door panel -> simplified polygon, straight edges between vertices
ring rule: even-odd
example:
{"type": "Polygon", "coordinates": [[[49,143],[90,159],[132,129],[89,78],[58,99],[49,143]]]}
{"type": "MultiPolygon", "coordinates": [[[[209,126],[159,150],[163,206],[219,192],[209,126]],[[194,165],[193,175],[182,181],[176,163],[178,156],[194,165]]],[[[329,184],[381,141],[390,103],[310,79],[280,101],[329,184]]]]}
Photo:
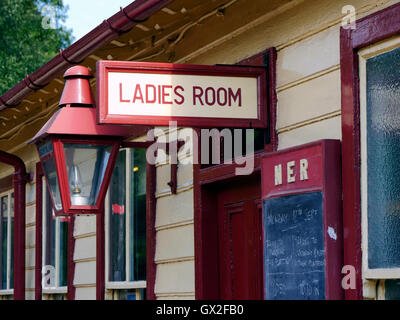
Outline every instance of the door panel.
{"type": "Polygon", "coordinates": [[[259,178],[248,178],[235,183],[224,186],[222,191],[218,193],[218,209],[219,241],[220,287],[221,299],[263,299],[262,263],[261,214],[259,207],[260,199],[260,183],[259,178]]]}

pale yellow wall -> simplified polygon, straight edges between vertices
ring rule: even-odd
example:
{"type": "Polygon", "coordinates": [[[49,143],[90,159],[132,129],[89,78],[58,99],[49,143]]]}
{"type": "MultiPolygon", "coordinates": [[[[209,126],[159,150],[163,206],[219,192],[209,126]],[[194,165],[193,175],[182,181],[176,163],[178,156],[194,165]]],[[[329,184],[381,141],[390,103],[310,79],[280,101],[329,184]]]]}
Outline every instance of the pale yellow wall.
{"type": "Polygon", "coordinates": [[[96,215],[77,215],[75,218],[75,224],[73,233],[75,241],[74,254],[73,258],[75,265],[74,281],[73,282],[75,289],[75,300],[96,300],[96,215]]]}
{"type": "MultiPolygon", "coordinates": [[[[340,79],[340,44],[339,31],[343,16],[342,7],[351,3],[356,9],[357,19],[400,1],[380,0],[355,0],[350,3],[345,0],[295,0],[271,12],[267,12],[250,25],[236,29],[232,25],[232,33],[174,62],[196,64],[233,64],[271,47],[276,47],[278,52],[277,67],[277,129],[279,141],[278,150],[321,139],[341,139],[341,102],[340,79]]],[[[193,267],[191,263],[183,261],[175,264],[175,270],[170,263],[157,270],[156,288],[163,288],[163,298],[175,297],[176,285],[168,281],[172,274],[179,272],[186,280],[193,267]],[[168,272],[163,272],[168,268],[168,272]]],[[[168,230],[171,243],[175,243],[175,237],[183,231],[179,229],[168,230]]],[[[163,253],[167,256],[184,251],[183,245],[176,248],[172,246],[169,249],[172,253],[163,253]]],[[[157,244],[158,250],[167,250],[169,246],[157,244]]],[[[182,205],[180,216],[189,210],[182,205]]],[[[189,279],[194,289],[194,272],[189,279]]],[[[204,33],[208,33],[206,23],[202,28],[204,33]]],[[[230,14],[246,15],[245,11],[230,14]]],[[[167,210],[157,209],[157,215],[167,210]]],[[[190,228],[185,225],[188,238],[190,228]]],[[[186,284],[184,290],[191,286],[186,284]]],[[[225,15],[229,15],[228,9],[225,15]]]]}
{"type": "MultiPolygon", "coordinates": [[[[287,5],[277,9],[275,14],[270,12],[255,21],[250,29],[242,28],[238,31],[233,29],[232,36],[226,36],[226,40],[220,42],[216,41],[207,52],[204,48],[180,60],[181,63],[205,64],[214,64],[218,63],[233,64],[243,59],[251,56],[270,47],[276,47],[278,51],[277,68],[277,95],[278,99],[277,114],[277,128],[279,139],[279,149],[285,148],[320,139],[341,139],[340,68],[340,52],[339,31],[343,16],[341,7],[350,4],[347,0],[298,0],[294,0],[291,5],[287,5]]],[[[357,19],[378,10],[398,2],[386,0],[357,0],[350,2],[356,8],[357,19]]],[[[238,14],[247,14],[242,11],[238,14]]]]}
{"type": "MultiPolygon", "coordinates": [[[[155,261],[157,268],[156,275],[155,292],[157,299],[194,299],[194,253],[193,208],[193,172],[191,164],[178,164],[177,179],[178,183],[176,196],[171,194],[170,188],[167,184],[170,180],[170,166],[167,158],[161,154],[157,159],[156,168],[157,175],[156,192],[156,246],[155,261]]],[[[174,139],[181,137],[187,133],[191,136],[191,130],[179,130],[177,134],[175,130],[170,131],[167,129],[163,138],[157,133],[159,141],[167,141],[167,134],[175,135],[174,139]]],[[[191,159],[191,154],[189,155],[180,157],[180,161],[191,159]]]]}

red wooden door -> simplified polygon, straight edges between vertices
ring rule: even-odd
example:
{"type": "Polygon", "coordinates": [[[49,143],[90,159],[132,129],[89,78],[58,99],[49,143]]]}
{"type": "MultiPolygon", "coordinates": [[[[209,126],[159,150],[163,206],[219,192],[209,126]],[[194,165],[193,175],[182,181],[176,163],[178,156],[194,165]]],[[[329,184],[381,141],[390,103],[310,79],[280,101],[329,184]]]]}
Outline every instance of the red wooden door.
{"type": "Polygon", "coordinates": [[[259,177],[243,178],[234,183],[225,184],[218,193],[218,214],[219,260],[220,298],[229,300],[238,299],[263,299],[263,286],[262,241],[261,205],[260,196],[261,194],[259,177]]]}

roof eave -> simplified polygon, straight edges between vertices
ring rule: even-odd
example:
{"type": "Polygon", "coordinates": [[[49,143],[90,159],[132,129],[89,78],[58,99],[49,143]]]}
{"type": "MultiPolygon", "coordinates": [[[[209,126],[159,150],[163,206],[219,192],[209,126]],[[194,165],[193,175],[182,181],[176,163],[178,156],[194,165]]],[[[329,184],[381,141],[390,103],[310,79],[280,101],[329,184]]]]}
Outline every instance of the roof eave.
{"type": "Polygon", "coordinates": [[[137,0],[124,8],[121,8],[120,11],[104,21],[86,35],[58,54],[41,67],[29,75],[0,97],[0,112],[8,108],[16,107],[21,101],[31,93],[46,86],[52,80],[62,73],[72,65],[80,63],[90,54],[94,51],[110,41],[116,38],[122,33],[127,32],[139,22],[147,18],[174,0],[137,0]]]}

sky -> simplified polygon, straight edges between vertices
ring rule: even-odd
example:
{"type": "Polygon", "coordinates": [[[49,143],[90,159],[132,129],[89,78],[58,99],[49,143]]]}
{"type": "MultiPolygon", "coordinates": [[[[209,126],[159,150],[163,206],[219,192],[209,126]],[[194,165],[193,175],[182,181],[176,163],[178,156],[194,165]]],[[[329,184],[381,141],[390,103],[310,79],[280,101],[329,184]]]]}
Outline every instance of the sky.
{"type": "Polygon", "coordinates": [[[135,0],[64,0],[63,2],[65,6],[69,5],[69,9],[67,12],[68,17],[64,25],[69,29],[73,29],[74,42],[76,41],[100,24],[106,19],[119,11],[121,6],[125,7],[135,0]]]}

